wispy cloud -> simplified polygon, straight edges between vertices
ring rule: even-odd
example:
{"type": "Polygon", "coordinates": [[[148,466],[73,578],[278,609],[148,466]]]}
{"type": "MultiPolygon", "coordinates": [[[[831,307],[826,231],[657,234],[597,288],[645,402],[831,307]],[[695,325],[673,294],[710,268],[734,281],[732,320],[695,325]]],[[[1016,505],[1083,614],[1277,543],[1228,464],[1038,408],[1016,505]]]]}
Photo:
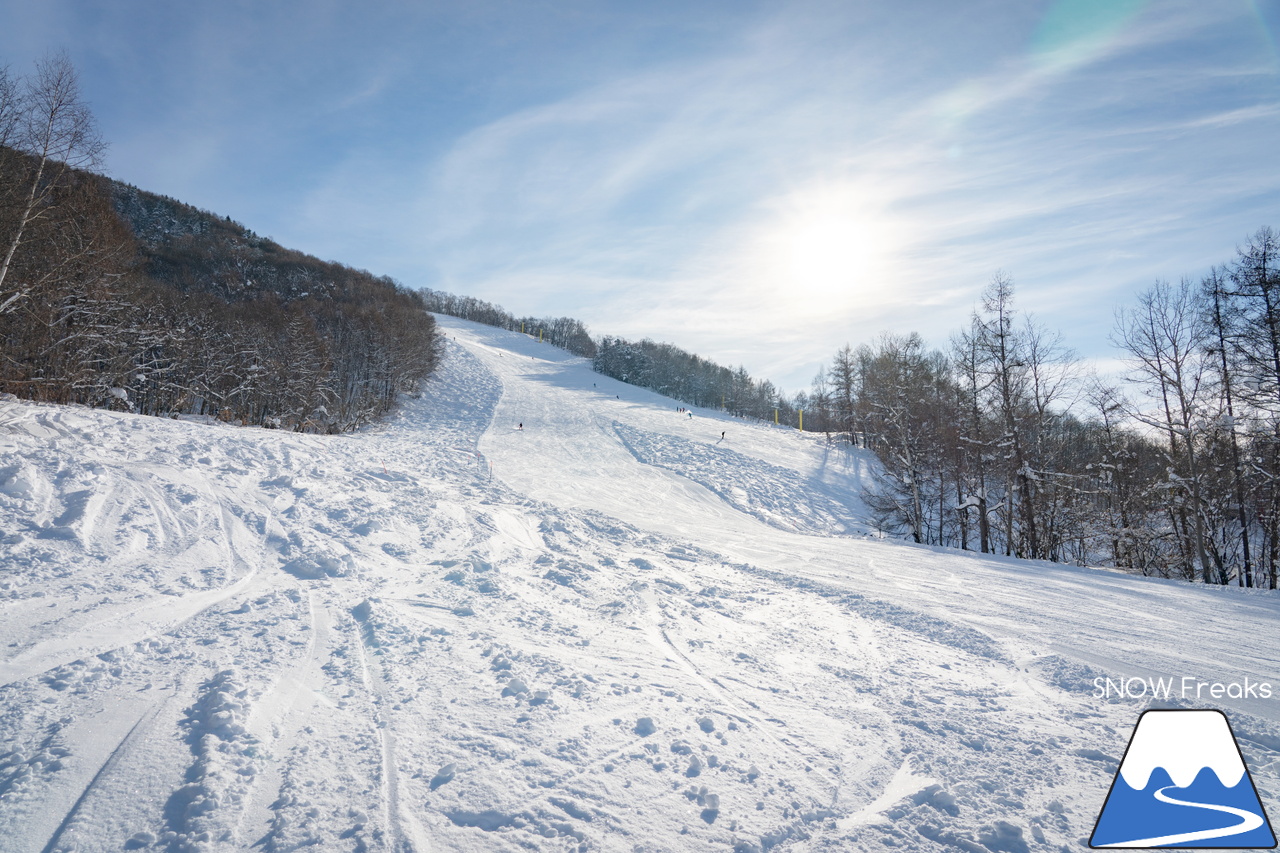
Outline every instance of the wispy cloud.
{"type": "MultiPolygon", "coordinates": [[[[938,342],[960,322],[990,273],[1003,266],[1026,278],[1024,302],[1032,308],[1081,313],[1081,300],[1121,299],[1137,277],[1171,274],[1151,249],[1173,245],[1257,175],[1229,169],[1200,173],[1195,160],[1222,142],[1213,131],[1245,128],[1250,146],[1278,116],[1275,101],[1222,108],[1207,97],[1171,110],[1143,100],[1183,95],[1200,72],[1231,65],[1222,55],[1174,56],[1204,22],[1204,13],[1184,7],[1111,21],[1105,32],[1062,41],[1046,52],[1007,50],[985,69],[931,82],[870,80],[882,59],[866,38],[844,46],[853,56],[866,49],[868,68],[848,67],[837,55],[807,55],[791,21],[769,20],[743,32],[739,49],[707,61],[685,61],[597,84],[553,103],[530,107],[467,133],[427,175],[423,215],[447,281],[531,311],[539,305],[591,308],[596,325],[626,334],[663,334],[718,357],[741,358],[755,371],[781,370],[791,382],[842,342],[870,338],[878,328],[920,328],[938,342]],[[805,206],[839,208],[832,216],[849,229],[843,241],[871,243],[823,288],[793,280],[770,248],[775,236],[795,228],[805,206]]],[[[1182,250],[1168,255],[1184,264],[1202,260],[1182,250]]]]}
{"type": "Polygon", "coordinates": [[[116,89],[113,164],[136,182],[230,214],[291,245],[400,278],[492,298],[519,312],[579,315],[599,331],[664,338],[796,388],[842,343],[872,339],[880,330],[917,330],[939,345],[963,320],[994,269],[1007,269],[1018,283],[1020,304],[1056,321],[1081,350],[1105,358],[1112,306],[1155,277],[1175,278],[1227,259],[1233,246],[1275,211],[1280,175],[1267,168],[1280,124],[1276,55],[1264,23],[1248,5],[1121,2],[854,4],[808,0],[791,4],[669,6],[469,4],[465,10],[401,3],[194,7],[160,4],[85,15],[78,4],[51,0],[39,15],[2,0],[32,32],[63,33],[91,62],[99,92],[116,89]]]}

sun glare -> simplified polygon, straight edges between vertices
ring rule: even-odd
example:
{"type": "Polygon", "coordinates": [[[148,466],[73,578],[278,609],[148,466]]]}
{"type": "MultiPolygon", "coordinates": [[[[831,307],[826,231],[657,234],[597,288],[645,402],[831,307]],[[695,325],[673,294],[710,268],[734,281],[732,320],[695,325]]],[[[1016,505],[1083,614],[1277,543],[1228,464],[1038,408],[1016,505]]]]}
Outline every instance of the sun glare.
{"type": "Polygon", "coordinates": [[[796,199],[770,231],[765,243],[772,286],[787,295],[789,301],[806,313],[820,312],[870,297],[881,281],[885,257],[890,243],[887,225],[849,192],[828,192],[796,199]]]}
{"type": "Polygon", "coordinates": [[[861,224],[852,218],[834,217],[799,223],[785,236],[788,270],[794,283],[825,290],[852,279],[865,264],[865,251],[861,224]]]}

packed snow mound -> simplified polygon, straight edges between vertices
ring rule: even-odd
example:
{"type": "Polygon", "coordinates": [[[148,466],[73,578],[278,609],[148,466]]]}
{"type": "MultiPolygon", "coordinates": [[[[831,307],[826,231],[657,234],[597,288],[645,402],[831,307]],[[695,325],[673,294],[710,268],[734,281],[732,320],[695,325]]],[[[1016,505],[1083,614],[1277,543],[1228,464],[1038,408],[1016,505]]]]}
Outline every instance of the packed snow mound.
{"type": "MultiPolygon", "coordinates": [[[[592,373],[587,362],[518,334],[440,317],[448,344],[444,368],[388,422],[354,435],[320,437],[0,400],[0,845],[9,850],[291,851],[686,850],[1072,850],[1089,833],[1141,704],[1095,698],[1094,678],[1180,674],[1280,682],[1277,646],[1239,639],[1275,637],[1280,624],[1275,597],[920,547],[866,537],[860,488],[873,480],[874,458],[811,434],[695,409],[592,373]]],[[[1261,791],[1276,789],[1280,730],[1274,701],[1224,699],[1261,791]]]]}

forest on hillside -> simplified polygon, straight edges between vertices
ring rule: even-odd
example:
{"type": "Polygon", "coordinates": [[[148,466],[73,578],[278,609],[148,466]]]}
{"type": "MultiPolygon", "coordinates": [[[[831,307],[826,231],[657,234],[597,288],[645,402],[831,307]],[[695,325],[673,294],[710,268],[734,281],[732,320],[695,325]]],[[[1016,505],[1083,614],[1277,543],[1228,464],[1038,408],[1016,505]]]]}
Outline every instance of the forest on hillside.
{"type": "Polygon", "coordinates": [[[377,418],[432,371],[440,356],[440,337],[420,295],[386,278],[288,250],[223,217],[95,175],[103,147],[92,116],[80,96],[74,68],[63,56],[43,60],[31,75],[17,76],[0,69],[0,391],[30,399],[108,407],[153,415],[202,415],[240,423],[312,431],[345,431],[377,418]]]}
{"type": "Polygon", "coordinates": [[[1059,562],[1113,566],[1151,575],[1275,589],[1280,561],[1280,274],[1275,267],[1280,238],[1267,227],[1253,234],[1231,262],[1214,269],[1201,282],[1156,283],[1120,312],[1113,338],[1131,369],[1110,383],[1088,371],[1057,333],[1016,309],[1013,280],[997,272],[968,322],[943,349],[930,349],[918,334],[884,335],[874,343],[840,349],[807,391],[788,396],[772,384],[665,343],[606,336],[594,340],[581,322],[569,318],[521,319],[484,300],[428,291],[425,302],[431,310],[534,335],[588,357],[602,374],[696,405],[825,434],[833,444],[870,449],[882,462],[876,486],[864,495],[880,530],[915,542],[1059,562]]]}
{"type": "Polygon", "coordinates": [[[611,335],[596,340],[581,321],[566,317],[517,317],[502,307],[478,298],[425,289],[423,293],[428,310],[512,331],[518,331],[592,360],[593,369],[602,374],[694,405],[719,408],[739,416],[766,419],[781,418],[781,423],[794,423],[797,413],[792,402],[770,382],[753,379],[744,367],[729,368],[670,344],[645,338],[638,342],[611,335]]]}
{"type": "Polygon", "coordinates": [[[424,288],[420,291],[428,310],[499,328],[526,333],[542,341],[587,358],[595,357],[598,345],[583,323],[569,317],[517,317],[499,306],[475,297],[424,288]]]}

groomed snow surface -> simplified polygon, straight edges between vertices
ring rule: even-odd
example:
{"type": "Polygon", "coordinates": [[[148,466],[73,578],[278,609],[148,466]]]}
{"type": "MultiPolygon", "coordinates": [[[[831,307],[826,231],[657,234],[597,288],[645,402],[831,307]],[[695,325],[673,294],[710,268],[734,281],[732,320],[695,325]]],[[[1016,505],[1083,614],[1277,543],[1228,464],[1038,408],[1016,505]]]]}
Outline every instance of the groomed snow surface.
{"type": "MultiPolygon", "coordinates": [[[[0,401],[0,851],[234,850],[553,851],[1082,850],[1145,700],[1095,699],[1093,678],[1154,676],[1280,683],[1280,612],[1275,595],[1129,577],[1118,573],[986,557],[877,539],[857,498],[875,460],[812,435],[696,409],[690,419],[671,400],[593,374],[585,362],[527,337],[442,317],[449,354],[443,370],[389,422],[357,435],[322,437],[0,401]]],[[[1280,699],[1248,697],[1201,705],[1227,710],[1264,803],[1280,813],[1280,699]]]]}

